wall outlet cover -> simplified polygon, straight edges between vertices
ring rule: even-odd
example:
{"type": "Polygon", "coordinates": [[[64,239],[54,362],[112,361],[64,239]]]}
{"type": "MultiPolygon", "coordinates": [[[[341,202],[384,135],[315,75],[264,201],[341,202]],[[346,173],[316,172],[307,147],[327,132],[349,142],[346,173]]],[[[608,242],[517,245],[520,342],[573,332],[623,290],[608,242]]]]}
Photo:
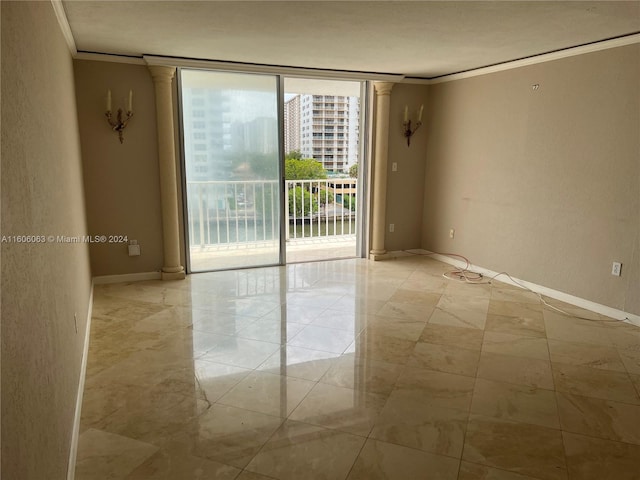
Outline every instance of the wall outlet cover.
{"type": "Polygon", "coordinates": [[[613,262],[611,274],[615,276],[621,276],[621,268],[622,264],[618,262],[613,262]]]}

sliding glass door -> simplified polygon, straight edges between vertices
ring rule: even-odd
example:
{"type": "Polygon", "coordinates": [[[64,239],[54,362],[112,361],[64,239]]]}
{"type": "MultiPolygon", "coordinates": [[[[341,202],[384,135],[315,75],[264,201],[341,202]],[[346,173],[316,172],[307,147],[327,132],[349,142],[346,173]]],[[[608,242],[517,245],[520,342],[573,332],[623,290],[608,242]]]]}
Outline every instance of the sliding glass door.
{"type": "Polygon", "coordinates": [[[281,264],[281,192],[279,102],[279,76],[182,69],[180,74],[186,198],[186,216],[189,264],[192,272],[281,264]]]}
{"type": "Polygon", "coordinates": [[[286,258],[289,263],[353,257],[358,254],[362,208],[357,208],[363,196],[362,182],[357,179],[363,143],[361,139],[362,124],[361,103],[363,84],[357,81],[318,79],[287,77],[284,81],[284,117],[285,189],[286,193],[285,216],[288,220],[286,231],[286,258]]]}

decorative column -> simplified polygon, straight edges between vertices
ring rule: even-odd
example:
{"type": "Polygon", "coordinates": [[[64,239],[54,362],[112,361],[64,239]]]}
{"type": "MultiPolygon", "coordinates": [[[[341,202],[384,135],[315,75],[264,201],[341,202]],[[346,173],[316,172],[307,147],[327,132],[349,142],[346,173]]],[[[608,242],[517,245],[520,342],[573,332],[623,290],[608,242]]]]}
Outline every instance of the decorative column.
{"type": "Polygon", "coordinates": [[[177,183],[174,132],[172,90],[172,81],[175,71],[175,67],[163,66],[149,66],[155,88],[160,184],[164,250],[164,265],[162,269],[162,280],[176,280],[185,278],[185,272],[180,260],[177,183]]]}
{"type": "Polygon", "coordinates": [[[384,245],[385,235],[386,208],[387,172],[389,124],[390,96],[394,83],[390,82],[373,82],[376,96],[375,154],[374,161],[372,220],[372,235],[371,254],[373,259],[386,253],[384,245]]]}

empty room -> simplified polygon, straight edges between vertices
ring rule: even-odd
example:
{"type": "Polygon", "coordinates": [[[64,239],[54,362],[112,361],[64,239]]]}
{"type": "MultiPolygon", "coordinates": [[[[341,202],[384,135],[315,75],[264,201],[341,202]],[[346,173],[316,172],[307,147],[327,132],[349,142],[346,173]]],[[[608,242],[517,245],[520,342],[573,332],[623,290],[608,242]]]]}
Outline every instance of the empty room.
{"type": "Polygon", "coordinates": [[[194,479],[281,480],[603,480],[640,480],[640,1],[4,1],[0,2],[1,28],[1,329],[1,475],[10,480],[194,479]]]}

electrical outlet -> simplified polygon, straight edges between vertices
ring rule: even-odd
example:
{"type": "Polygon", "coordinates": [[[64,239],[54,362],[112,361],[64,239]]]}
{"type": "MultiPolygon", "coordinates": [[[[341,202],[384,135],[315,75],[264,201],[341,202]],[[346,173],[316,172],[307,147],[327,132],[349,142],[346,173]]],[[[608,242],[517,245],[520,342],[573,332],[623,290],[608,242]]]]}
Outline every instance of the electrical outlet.
{"type": "Polygon", "coordinates": [[[622,264],[618,262],[613,262],[613,264],[611,274],[615,276],[621,276],[621,270],[622,264]]]}
{"type": "Polygon", "coordinates": [[[395,225],[393,224],[389,224],[389,232],[392,233],[393,233],[395,229],[395,225]]]}
{"type": "Polygon", "coordinates": [[[141,253],[140,246],[137,241],[138,240],[132,240],[129,242],[128,249],[128,255],[131,256],[139,256],[141,253]]]}
{"type": "Polygon", "coordinates": [[[452,228],[453,229],[450,229],[449,236],[452,240],[454,238],[455,234],[455,229],[452,228]]]}
{"type": "Polygon", "coordinates": [[[397,162],[393,162],[392,165],[392,172],[396,172],[398,169],[397,162]]]}

